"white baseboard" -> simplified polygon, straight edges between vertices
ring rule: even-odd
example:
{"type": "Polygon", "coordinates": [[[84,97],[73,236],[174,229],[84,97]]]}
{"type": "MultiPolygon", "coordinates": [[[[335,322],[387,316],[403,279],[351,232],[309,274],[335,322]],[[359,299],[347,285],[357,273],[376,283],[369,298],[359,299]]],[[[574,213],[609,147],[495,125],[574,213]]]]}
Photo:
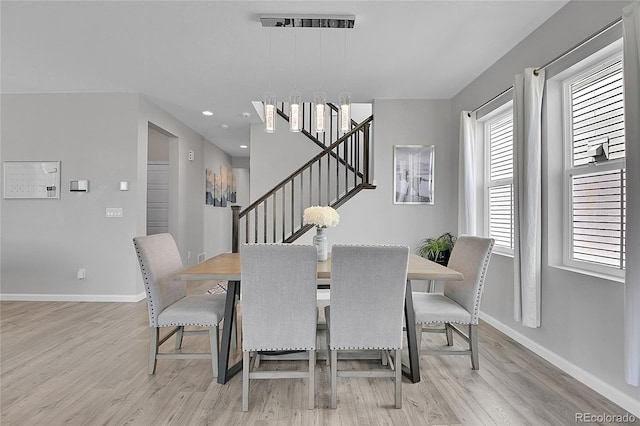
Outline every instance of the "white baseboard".
{"type": "MultiPolygon", "coordinates": [[[[481,311],[480,318],[485,322],[503,333],[563,371],[605,397],[640,419],[640,401],[624,393],[585,370],[553,352],[496,319],[481,311]]],[[[625,414],[623,413],[605,413],[608,414],[625,414]]]]}
{"type": "Polygon", "coordinates": [[[145,291],[136,295],[99,295],[77,294],[0,294],[0,301],[44,301],[67,302],[137,302],[146,298],[145,291]]]}

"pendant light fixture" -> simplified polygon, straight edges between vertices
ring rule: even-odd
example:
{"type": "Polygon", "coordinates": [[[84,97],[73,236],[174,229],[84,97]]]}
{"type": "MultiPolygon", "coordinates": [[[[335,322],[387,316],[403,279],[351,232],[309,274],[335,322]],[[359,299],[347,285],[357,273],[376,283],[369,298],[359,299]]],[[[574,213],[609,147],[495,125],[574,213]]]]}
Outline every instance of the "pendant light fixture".
{"type": "Polygon", "coordinates": [[[314,92],[313,117],[313,128],[316,133],[324,133],[325,129],[326,96],[325,92],[321,91],[314,92]]]}
{"type": "Polygon", "coordinates": [[[264,94],[263,102],[264,108],[264,131],[267,133],[273,133],[275,130],[277,118],[276,111],[276,97],[275,93],[271,90],[271,27],[269,30],[269,61],[268,68],[269,87],[269,91],[264,94]]]}
{"type": "MultiPolygon", "coordinates": [[[[346,41],[346,30],[355,28],[355,15],[305,15],[289,14],[267,15],[260,15],[260,20],[263,27],[270,27],[269,40],[269,91],[265,93],[263,101],[264,109],[264,131],[272,134],[275,130],[277,118],[277,110],[276,95],[271,89],[271,28],[275,27],[282,28],[294,28],[294,89],[289,95],[289,128],[291,132],[300,132],[304,124],[302,95],[298,92],[296,87],[297,45],[296,28],[319,28],[319,68],[322,76],[322,28],[345,29],[344,44],[344,91],[339,93],[339,100],[340,104],[338,116],[338,128],[345,133],[351,130],[351,93],[347,92],[346,87],[347,72],[346,67],[347,56],[346,41]]],[[[312,131],[319,133],[325,133],[327,124],[326,119],[327,110],[326,101],[326,94],[322,89],[322,77],[321,78],[319,90],[313,94],[313,101],[311,113],[312,119],[312,131]]]]}
{"type": "MultiPolygon", "coordinates": [[[[312,118],[313,118],[313,128],[316,133],[324,133],[325,129],[326,95],[322,90],[322,77],[320,79],[320,89],[314,93],[314,98],[312,118]]],[[[322,76],[322,27],[319,27],[319,61],[320,75],[322,76]]]]}
{"type": "Polygon", "coordinates": [[[297,91],[296,82],[296,69],[297,33],[296,26],[293,27],[294,35],[293,61],[294,87],[293,92],[290,92],[289,99],[289,130],[292,132],[300,132],[302,127],[302,95],[297,91]]]}
{"type": "Polygon", "coordinates": [[[345,27],[344,32],[344,91],[339,94],[339,100],[340,104],[339,111],[339,127],[341,132],[345,133],[351,130],[351,94],[347,90],[347,27],[345,27]]]}
{"type": "Polygon", "coordinates": [[[264,131],[267,133],[272,133],[275,131],[276,123],[276,100],[275,93],[271,92],[266,92],[264,95],[264,101],[263,99],[264,107],[264,131]]]}

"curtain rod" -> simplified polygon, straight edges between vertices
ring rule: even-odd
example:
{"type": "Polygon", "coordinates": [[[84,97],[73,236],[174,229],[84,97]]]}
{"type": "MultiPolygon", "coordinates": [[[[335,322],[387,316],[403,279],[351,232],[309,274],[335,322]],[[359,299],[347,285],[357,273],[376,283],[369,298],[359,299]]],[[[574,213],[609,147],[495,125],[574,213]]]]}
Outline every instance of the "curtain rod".
{"type": "Polygon", "coordinates": [[[477,111],[500,97],[513,89],[513,86],[511,86],[501,92],[482,104],[471,111],[467,113],[468,117],[471,117],[471,114],[477,111]]]}
{"type": "MultiPolygon", "coordinates": [[[[562,59],[592,40],[598,36],[604,33],[618,24],[622,21],[622,17],[619,17],[604,27],[582,41],[560,55],[548,62],[544,65],[534,70],[534,74],[538,75],[539,71],[544,69],[562,59]]],[[[511,86],[489,100],[485,102],[468,113],[467,115],[471,118],[471,114],[477,111],[490,103],[504,94],[508,92],[514,88],[511,86]]]]}

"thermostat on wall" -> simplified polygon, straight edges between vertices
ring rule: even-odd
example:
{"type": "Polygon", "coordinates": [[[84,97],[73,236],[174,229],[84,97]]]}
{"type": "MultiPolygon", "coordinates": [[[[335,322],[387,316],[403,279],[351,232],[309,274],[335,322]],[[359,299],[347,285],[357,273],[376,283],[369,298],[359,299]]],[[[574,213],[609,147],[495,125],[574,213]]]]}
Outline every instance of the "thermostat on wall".
{"type": "Polygon", "coordinates": [[[70,191],[75,192],[88,192],[88,180],[71,180],[70,183],[70,191]]]}

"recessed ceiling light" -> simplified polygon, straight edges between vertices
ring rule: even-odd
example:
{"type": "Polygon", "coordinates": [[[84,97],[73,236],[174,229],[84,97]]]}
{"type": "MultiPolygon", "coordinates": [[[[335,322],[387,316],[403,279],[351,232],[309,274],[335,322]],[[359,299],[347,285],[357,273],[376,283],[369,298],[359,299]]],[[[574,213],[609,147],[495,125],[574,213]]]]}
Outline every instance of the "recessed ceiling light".
{"type": "Polygon", "coordinates": [[[245,149],[249,148],[248,147],[247,145],[240,145],[240,148],[245,149]]]}
{"type": "Polygon", "coordinates": [[[221,125],[220,127],[224,129],[228,129],[229,126],[226,124],[221,124],[221,125]]]}
{"type": "Polygon", "coordinates": [[[211,116],[214,114],[210,111],[206,110],[202,112],[203,115],[207,116],[211,116]]]}
{"type": "Polygon", "coordinates": [[[251,117],[251,113],[247,112],[244,112],[241,114],[243,118],[248,119],[251,117]]]}

